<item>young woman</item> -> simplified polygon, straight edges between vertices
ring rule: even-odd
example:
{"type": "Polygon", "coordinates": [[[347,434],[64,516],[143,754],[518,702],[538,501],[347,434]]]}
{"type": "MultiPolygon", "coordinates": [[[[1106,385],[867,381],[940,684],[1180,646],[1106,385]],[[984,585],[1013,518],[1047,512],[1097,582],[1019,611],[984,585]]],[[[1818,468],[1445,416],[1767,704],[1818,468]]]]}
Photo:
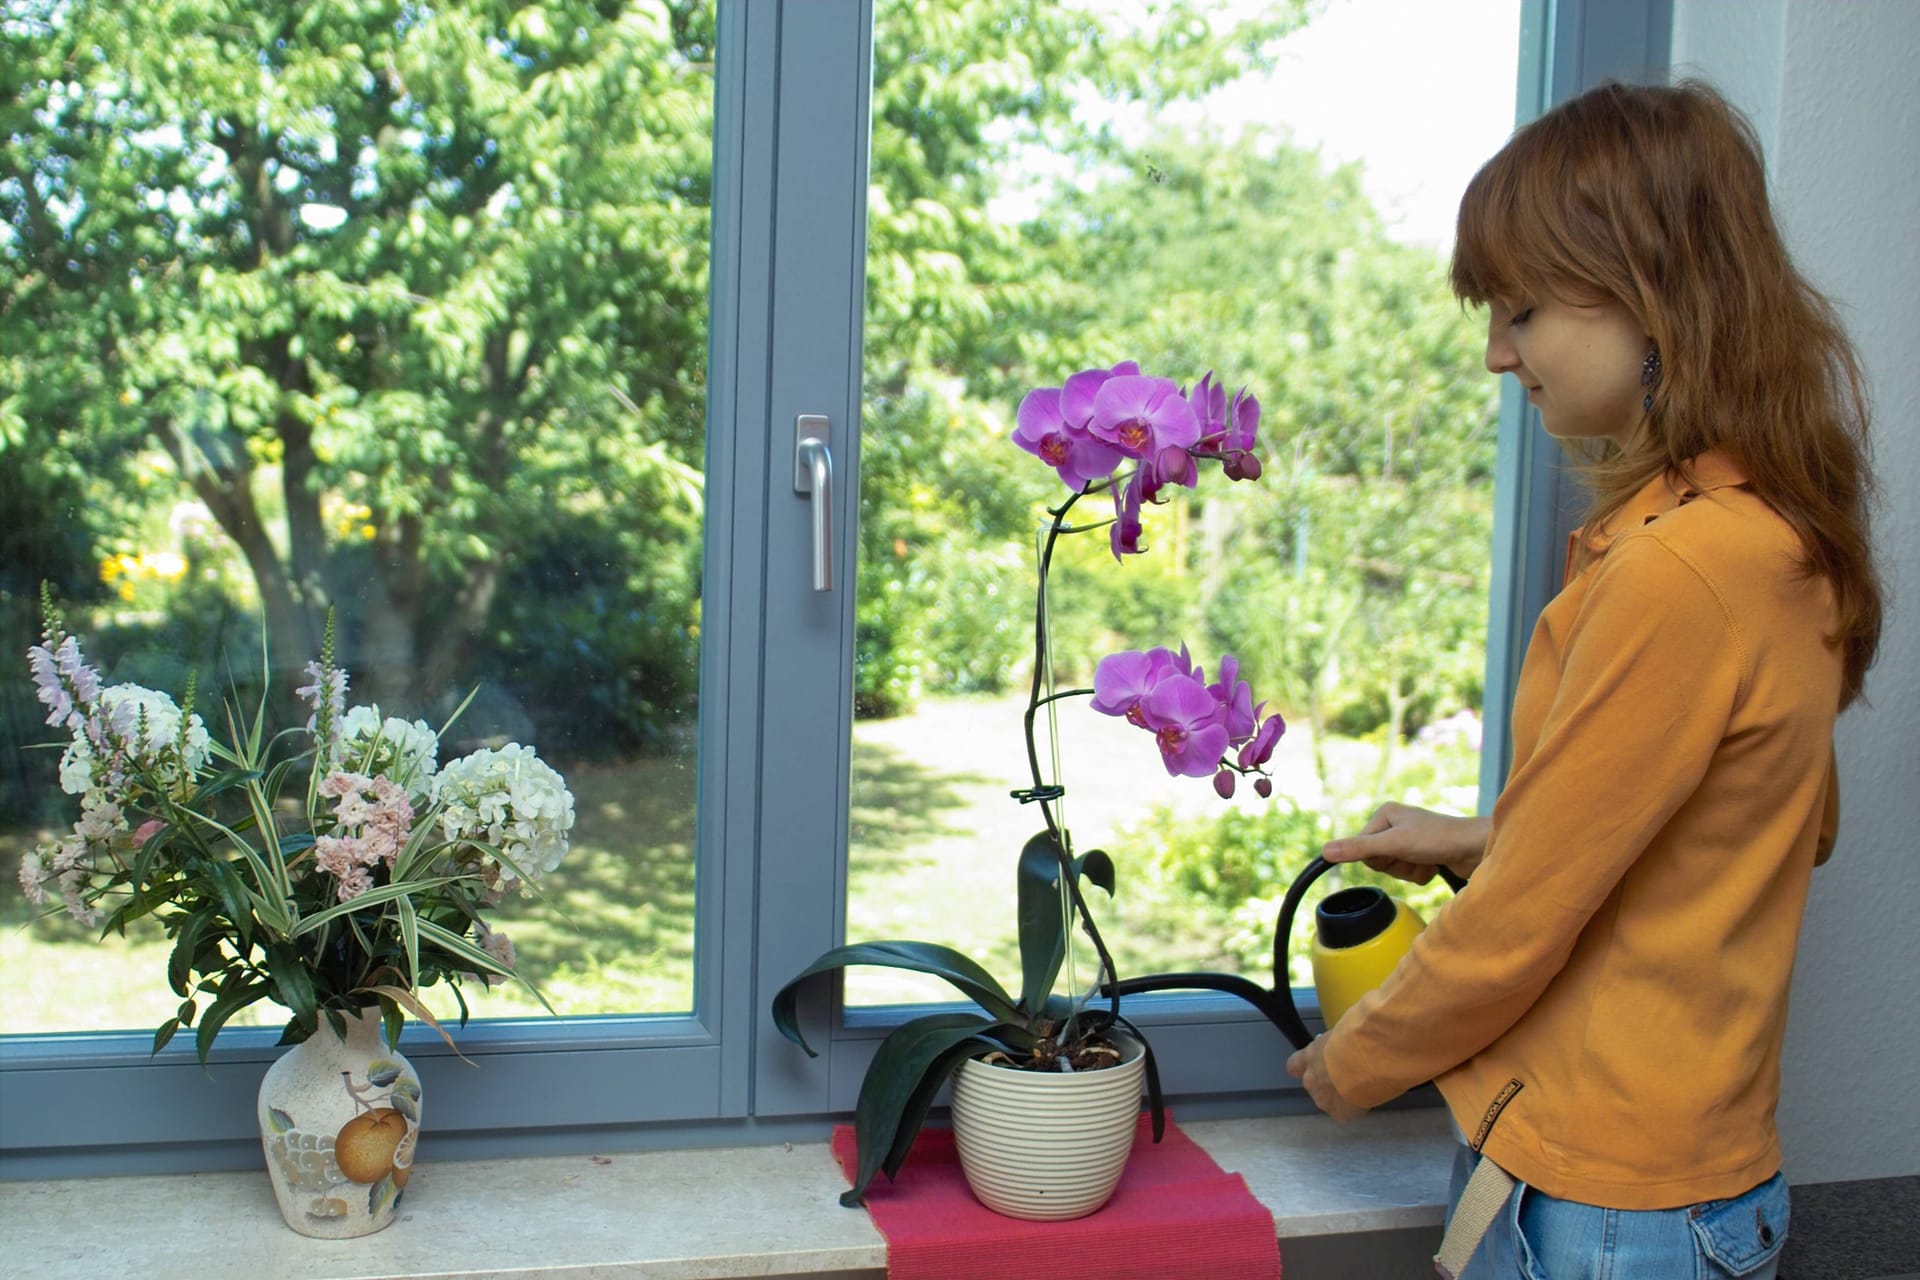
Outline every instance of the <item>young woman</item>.
{"type": "Polygon", "coordinates": [[[1513,768],[1490,819],[1454,817],[1391,803],[1325,853],[1423,882],[1442,863],[1471,878],[1387,982],[1288,1064],[1324,1111],[1345,1120],[1434,1079],[1465,1139],[1444,1265],[1474,1277],[1771,1277],[1788,1221],[1774,1113],[1791,967],[1811,871],[1829,853],[1839,806],[1831,743],[1835,714],[1857,698],[1877,645],[1882,606],[1868,540],[1867,409],[1854,354],[1831,309],[1791,265],[1770,212],[1760,151],[1749,125],[1708,86],[1598,87],[1523,127],[1475,177],[1462,200],[1451,282],[1461,299],[1488,306],[1487,368],[1519,380],[1548,432],[1586,463],[1593,505],[1569,548],[1565,587],[1539,617],[1512,706],[1513,768]],[[1491,1223],[1475,1249],[1471,1205],[1491,1223]]]}

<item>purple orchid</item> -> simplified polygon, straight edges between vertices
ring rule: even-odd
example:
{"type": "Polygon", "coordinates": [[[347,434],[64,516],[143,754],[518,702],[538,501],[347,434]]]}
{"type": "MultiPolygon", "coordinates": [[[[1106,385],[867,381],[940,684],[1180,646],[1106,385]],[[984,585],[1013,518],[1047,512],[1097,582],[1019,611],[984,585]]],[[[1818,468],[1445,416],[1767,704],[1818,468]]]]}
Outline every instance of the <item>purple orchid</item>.
{"type": "Polygon", "coordinates": [[[1229,414],[1229,424],[1221,444],[1223,456],[1223,471],[1231,480],[1258,480],[1262,471],[1262,464],[1254,452],[1260,413],[1258,398],[1243,389],[1235,394],[1229,414]]]}
{"type": "Polygon", "coordinates": [[[1278,712],[1261,722],[1257,731],[1239,750],[1237,764],[1241,770],[1256,770],[1267,763],[1286,727],[1283,717],[1278,712]]]}
{"type": "Polygon", "coordinates": [[[1017,425],[1013,437],[1015,443],[1053,467],[1067,485],[1076,490],[1111,474],[1121,461],[1121,454],[1109,444],[1092,437],[1084,426],[1070,422],[1062,413],[1063,393],[1060,388],[1038,388],[1024,397],[1017,412],[1017,425]]]}
{"type": "Polygon", "coordinates": [[[1093,417],[1089,429],[1094,438],[1106,441],[1128,457],[1141,460],[1157,458],[1162,450],[1171,447],[1186,449],[1198,442],[1200,430],[1192,408],[1171,379],[1135,375],[1114,375],[1102,382],[1093,400],[1093,417]]]}
{"type": "Polygon", "coordinates": [[[1125,651],[1107,656],[1096,666],[1092,708],[1105,714],[1123,717],[1138,727],[1149,727],[1142,706],[1157,686],[1171,676],[1190,677],[1192,672],[1190,656],[1184,644],[1178,655],[1164,647],[1143,651],[1125,651]]]}
{"type": "Polygon", "coordinates": [[[1103,384],[1113,377],[1139,375],[1139,365],[1133,361],[1123,361],[1108,369],[1086,369],[1070,377],[1062,389],[1061,411],[1067,421],[1082,429],[1090,427],[1094,418],[1094,404],[1097,393],[1103,384]]]}
{"type": "Polygon", "coordinates": [[[1137,473],[1131,482],[1114,490],[1115,517],[1109,528],[1110,547],[1116,560],[1122,560],[1124,556],[1141,554],[1145,549],[1139,544],[1143,528],[1140,516],[1142,501],[1142,479],[1137,473]]]}
{"type": "Polygon", "coordinates": [[[1168,773],[1174,776],[1209,777],[1215,773],[1229,744],[1227,730],[1218,723],[1217,704],[1200,680],[1192,676],[1169,675],[1156,686],[1142,704],[1143,718],[1155,737],[1168,773]]]}
{"type": "Polygon", "coordinates": [[[1220,710],[1220,720],[1232,742],[1238,743],[1253,737],[1257,724],[1249,683],[1238,678],[1239,660],[1229,653],[1220,659],[1218,681],[1208,686],[1208,691],[1215,699],[1220,710]]]}
{"type": "MultiPolygon", "coordinates": [[[[1072,374],[1061,387],[1040,387],[1022,398],[1014,442],[1050,465],[1077,494],[1052,513],[1055,534],[1066,531],[1065,514],[1076,498],[1104,481],[1112,490],[1113,518],[1107,522],[1110,546],[1116,560],[1144,552],[1142,510],[1170,487],[1197,487],[1200,460],[1218,459],[1229,479],[1257,479],[1262,467],[1254,452],[1261,406],[1244,388],[1230,395],[1211,369],[1187,392],[1170,379],[1143,375],[1137,362],[1122,361],[1109,368],[1088,368],[1072,374]]],[[[1211,685],[1183,645],[1177,655],[1165,647],[1116,653],[1102,659],[1095,671],[1092,707],[1152,732],[1170,775],[1212,778],[1217,794],[1231,799],[1240,774],[1254,774],[1256,792],[1269,796],[1273,786],[1264,769],[1285,726],[1278,714],[1263,718],[1265,703],[1256,705],[1235,655],[1223,655],[1211,685]]]]}
{"type": "Polygon", "coordinates": [[[1140,498],[1146,502],[1160,502],[1159,491],[1170,484],[1193,489],[1197,485],[1198,469],[1193,454],[1183,447],[1169,446],[1161,450],[1152,460],[1141,463],[1137,479],[1140,489],[1140,498]]]}
{"type": "Polygon", "coordinates": [[[1224,384],[1214,384],[1212,371],[1208,371],[1187,397],[1201,429],[1201,443],[1205,447],[1225,430],[1227,400],[1224,384]]]}

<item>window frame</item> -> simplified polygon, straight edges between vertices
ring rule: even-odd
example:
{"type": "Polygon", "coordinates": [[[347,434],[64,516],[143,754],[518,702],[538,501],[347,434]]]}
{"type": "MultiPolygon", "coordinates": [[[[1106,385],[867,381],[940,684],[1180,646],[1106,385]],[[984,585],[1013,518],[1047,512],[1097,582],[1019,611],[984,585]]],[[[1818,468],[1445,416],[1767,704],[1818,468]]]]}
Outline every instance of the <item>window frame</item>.
{"type": "MultiPolygon", "coordinates": [[[[810,1132],[851,1109],[874,1046],[911,1008],[842,1010],[837,993],[816,991],[800,1010],[822,1056],[810,1060],[772,1029],[770,995],[844,933],[853,646],[851,591],[813,592],[807,574],[808,500],[792,492],[794,418],[804,412],[830,417],[838,486],[832,518],[837,582],[853,582],[872,0],[717,0],[707,474],[698,796],[695,1010],[689,1015],[479,1022],[458,1035],[466,1066],[428,1028],[410,1024],[401,1046],[422,1072],[435,1159],[770,1141],[810,1132]]],[[[202,1071],[185,1042],[151,1056],[149,1032],[0,1036],[0,1178],[252,1168],[259,1160],[253,1102],[261,1075],[278,1054],[273,1028],[228,1028],[202,1071]]],[[[1556,584],[1573,491],[1526,405],[1506,387],[1500,413],[1482,780],[1483,810],[1497,791],[1509,753],[1504,720],[1526,635],[1556,584]]],[[[1185,1116],[1306,1109],[1293,1081],[1274,1082],[1285,1041],[1257,1014],[1227,997],[1198,994],[1143,998],[1128,1007],[1154,1038],[1163,1076],[1185,1116]]],[[[1518,120],[1609,75],[1640,79],[1665,75],[1672,0],[1522,0],[1518,120]]]]}

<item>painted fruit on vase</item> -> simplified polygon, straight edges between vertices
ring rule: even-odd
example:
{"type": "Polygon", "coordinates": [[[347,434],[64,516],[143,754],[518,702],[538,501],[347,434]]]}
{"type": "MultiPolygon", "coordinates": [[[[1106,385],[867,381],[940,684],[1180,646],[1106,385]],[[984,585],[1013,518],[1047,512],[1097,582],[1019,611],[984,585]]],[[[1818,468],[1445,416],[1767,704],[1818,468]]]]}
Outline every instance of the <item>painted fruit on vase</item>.
{"type": "MultiPolygon", "coordinates": [[[[394,1155],[408,1132],[407,1120],[398,1110],[390,1107],[380,1107],[356,1116],[343,1125],[335,1138],[334,1155],[343,1175],[354,1183],[372,1184],[394,1171],[394,1155]]],[[[395,1182],[405,1185],[400,1178],[395,1182]]]]}

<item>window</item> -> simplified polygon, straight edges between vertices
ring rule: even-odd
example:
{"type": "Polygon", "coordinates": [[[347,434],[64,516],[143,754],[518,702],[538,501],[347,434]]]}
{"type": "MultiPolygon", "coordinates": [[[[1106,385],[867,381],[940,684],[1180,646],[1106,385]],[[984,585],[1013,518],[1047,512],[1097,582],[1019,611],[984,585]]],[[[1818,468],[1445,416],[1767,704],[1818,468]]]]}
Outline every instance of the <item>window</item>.
{"type": "MultiPolygon", "coordinates": [[[[702,1133],[850,1108],[878,1026],[897,1015],[884,1009],[808,1011],[837,1028],[821,1060],[809,1061],[773,1033],[764,1007],[773,990],[850,928],[845,837],[857,791],[849,795],[857,718],[851,693],[863,675],[857,664],[856,605],[845,584],[875,582],[879,570],[858,558],[877,516],[855,512],[850,495],[878,493],[881,485],[863,485],[863,459],[851,431],[865,412],[869,427],[891,410],[862,360],[884,319],[869,312],[870,298],[885,302],[873,255],[891,248],[870,226],[869,187],[887,188],[886,167],[903,162],[896,154],[868,156],[869,113],[909,109],[902,98],[871,107],[866,87],[875,61],[918,56],[888,44],[891,5],[845,0],[784,5],[720,0],[709,48],[700,41],[702,5],[663,2],[643,11],[627,39],[665,41],[678,51],[673,57],[635,60],[664,79],[648,98],[598,102],[596,142],[613,149],[624,138],[643,153],[628,156],[662,206],[640,252],[614,236],[589,264],[583,258],[592,218],[582,220],[580,235],[555,236],[552,256],[533,265],[515,301],[532,312],[559,302],[559,279],[586,267],[606,294],[602,314],[614,329],[643,315],[691,329],[699,327],[700,293],[687,284],[706,252],[686,231],[706,221],[711,267],[705,290],[705,357],[640,371],[634,364],[565,370],[585,387],[597,376],[623,393],[595,402],[588,420],[603,434],[645,428],[595,457],[599,476],[619,477],[598,492],[568,490],[561,478],[539,472],[539,459],[523,459],[497,482],[547,517],[561,511],[578,523],[561,532],[604,535],[621,548],[618,554],[567,559],[583,537],[556,538],[545,560],[519,552],[500,572],[573,574],[587,587],[578,596],[616,597],[641,575],[646,592],[660,591],[659,575],[698,573],[697,658],[688,633],[645,632],[640,657],[677,654],[649,688],[663,689],[651,747],[670,788],[621,779],[594,794],[610,824],[667,829],[622,833],[629,861],[645,849],[669,849],[657,857],[680,860],[677,895],[694,900],[658,944],[685,952],[687,975],[659,988],[620,984],[610,1002],[572,1006],[566,1020],[505,1016],[475,1023],[460,1037],[461,1049],[481,1067],[475,1072],[444,1054],[429,1032],[406,1045],[425,1075],[434,1153],[445,1158],[509,1150],[564,1149],[568,1144],[699,1140],[702,1133]],[[839,470],[829,525],[837,590],[815,591],[811,576],[808,498],[793,492],[795,422],[801,414],[825,416],[839,470]],[[700,166],[687,157],[646,154],[645,141],[702,118],[706,108],[690,88],[711,74],[711,188],[699,186],[700,166]],[[698,465],[703,537],[670,541],[671,494],[694,484],[685,468],[698,465]],[[676,788],[679,798],[664,820],[637,802],[676,788]],[[663,244],[677,274],[646,272],[663,244]],[[634,519],[630,501],[636,490],[647,495],[647,520],[634,519]],[[635,128],[606,127],[625,110],[638,114],[635,128]],[[702,408],[707,426],[703,457],[695,441],[702,408]],[[660,175],[695,176],[692,187],[678,187],[660,175]],[[524,1099],[503,1115],[498,1098],[524,1099]],[[690,673],[698,671],[696,722],[690,673]]],[[[250,1100],[260,1074],[275,1055],[272,1029],[237,1028],[222,1037],[208,1081],[183,1045],[148,1060],[149,1032],[79,1032],[77,1019],[60,1031],[0,1037],[0,1134],[10,1177],[85,1171],[244,1166],[258,1159],[250,1100]]],[[[1539,105],[1617,66],[1634,73],[1662,63],[1667,18],[1663,4],[1603,6],[1562,1],[1522,5],[1522,102],[1539,105]]],[[[1547,461],[1528,456],[1517,404],[1502,413],[1491,593],[1498,622],[1490,634],[1488,706],[1504,705],[1501,666],[1518,660],[1502,636],[1525,635],[1523,621],[1544,600],[1533,584],[1544,579],[1543,529],[1555,504],[1547,461]]],[[[1245,1093],[1272,1088],[1275,1033],[1225,1002],[1196,997],[1168,1000],[1154,1018],[1183,1023],[1182,1034],[1157,1038],[1168,1080],[1185,1096],[1245,1093]]],[[[9,514],[5,537],[36,546],[33,555],[97,559],[103,547],[130,555],[144,574],[137,547],[82,537],[70,513],[101,492],[58,488],[88,474],[82,466],[35,494],[22,490],[24,432],[42,430],[55,409],[17,391],[0,408],[0,482],[49,506],[50,518],[34,522],[9,514]]],[[[591,93],[590,56],[578,52],[564,28],[501,32],[447,33],[447,44],[493,65],[506,92],[532,78],[522,61],[548,42],[568,69],[542,87],[547,94],[591,93]]],[[[526,152],[503,156],[477,135],[451,129],[430,113],[413,139],[364,129],[372,147],[397,146],[400,160],[439,145],[469,147],[473,172],[510,168],[534,186],[542,165],[526,152]]],[[[19,253],[23,222],[37,205],[69,219],[84,211],[74,203],[47,205],[45,186],[25,187],[17,172],[0,171],[0,201],[16,229],[0,232],[0,252],[19,253]]],[[[90,5],[56,7],[16,6],[0,29],[12,49],[50,38],[46,24],[92,16],[90,5]]],[[[284,157],[286,177],[261,176],[295,191],[311,178],[302,167],[355,169],[357,157],[317,136],[284,157]]],[[[180,400],[184,412],[206,413],[208,428],[222,426],[212,415],[251,407],[253,390],[244,380],[203,386],[180,400]]],[[[599,623],[568,610],[517,622],[541,656],[599,623]]],[[[197,182],[207,168],[182,159],[156,206],[128,225],[168,225],[173,198],[219,200],[197,182]]],[[[429,89],[397,62],[368,69],[325,65],[347,76],[374,75],[387,92],[429,101],[429,89]]],[[[587,174],[561,172],[543,180],[567,194],[554,215],[565,220],[590,208],[587,174]]],[[[379,437],[402,457],[438,446],[431,424],[395,417],[410,429],[379,437]]],[[[10,733],[37,727],[31,704],[18,701],[23,679],[0,679],[10,733]]],[[[938,342],[942,325],[957,335],[965,316],[918,315],[899,322],[938,342]]],[[[315,207],[295,237],[337,234],[355,224],[320,225],[335,216],[315,207]]],[[[113,421],[105,407],[72,438],[78,448],[104,437],[113,421]]],[[[629,900],[607,928],[623,938],[646,937],[629,900]]],[[[557,698],[593,685],[601,668],[588,667],[555,681],[557,698]]],[[[180,147],[163,120],[134,136],[141,147],[180,147]]],[[[4,639],[9,651],[22,649],[35,628],[10,617],[4,639]]],[[[239,289],[223,302],[234,315],[255,315],[263,305],[239,289]]],[[[71,291],[76,307],[130,298],[102,289],[71,291]]],[[[29,331],[9,318],[6,359],[19,359],[29,331]]],[[[889,118],[887,136],[912,145],[918,136],[910,118],[889,118]]],[[[430,173],[419,173],[427,216],[443,196],[430,173]]],[[[104,21],[90,33],[105,56],[116,56],[109,36],[116,24],[104,21]]],[[[2,980],[9,989],[42,983],[10,963],[2,980]]],[[[159,965],[141,961],[128,981],[156,986],[159,965]]],[[[472,182],[507,209],[520,195],[500,197],[501,185],[490,179],[472,182]]],[[[344,200],[361,200],[366,175],[349,176],[344,200]]],[[[46,105],[77,90],[31,86],[46,105]]],[[[321,504],[322,519],[348,519],[359,510],[321,504]]],[[[1056,6],[1037,6],[1014,16],[1054,20],[1056,6]]],[[[620,944],[600,959],[611,964],[642,942],[620,944]]],[[[608,180],[607,199],[618,199],[635,185],[608,180]]],[[[398,681],[408,666],[400,662],[372,679],[398,681]]],[[[438,54],[422,63],[421,76],[445,71],[438,54]]],[[[401,298],[393,301],[417,328],[426,325],[401,298]]],[[[982,855],[999,867],[1011,852],[994,847],[982,855]]],[[[167,370],[158,364],[140,373],[158,385],[167,370]]],[[[90,176],[60,161],[62,180],[90,176]]],[[[451,326],[444,340],[452,347],[469,338],[451,326]]],[[[435,345],[423,342],[416,359],[435,360],[435,345]]],[[[345,120],[314,117],[346,136],[345,120]]],[[[475,89],[471,82],[443,87],[449,96],[475,89]]],[[[116,192],[137,213],[142,195],[116,192]]],[[[484,204],[462,212],[472,222],[487,212],[484,204]]],[[[318,386],[301,392],[317,403],[327,390],[318,386]]],[[[443,553],[457,563],[463,547],[451,543],[443,553]]],[[[622,352],[645,361],[637,339],[622,352]]],[[[448,395],[472,391],[448,377],[448,395]]],[[[462,261],[455,253],[441,258],[450,272],[462,261]]],[[[25,164],[26,154],[12,150],[5,163],[25,164]]],[[[96,456],[86,460],[103,468],[119,459],[96,456]]],[[[18,292],[6,296],[7,307],[25,306],[18,292]]],[[[968,305],[963,289],[951,299],[956,308],[968,305]]],[[[198,213],[214,218],[228,211],[215,206],[198,213]]],[[[503,668],[524,669],[524,652],[503,668]]],[[[580,766],[570,776],[586,780],[593,771],[580,766]]],[[[1018,92],[986,83],[979,92],[1018,92]]],[[[576,416],[590,396],[566,406],[576,416]]],[[[1489,757],[1500,750],[1490,729],[1489,757]]],[[[513,364],[512,342],[500,357],[513,364]]],[[[359,302],[332,303],[352,312],[359,302]]],[[[354,501],[344,488],[335,501],[354,501]]],[[[937,243],[937,227],[922,244],[937,243]]]]}

